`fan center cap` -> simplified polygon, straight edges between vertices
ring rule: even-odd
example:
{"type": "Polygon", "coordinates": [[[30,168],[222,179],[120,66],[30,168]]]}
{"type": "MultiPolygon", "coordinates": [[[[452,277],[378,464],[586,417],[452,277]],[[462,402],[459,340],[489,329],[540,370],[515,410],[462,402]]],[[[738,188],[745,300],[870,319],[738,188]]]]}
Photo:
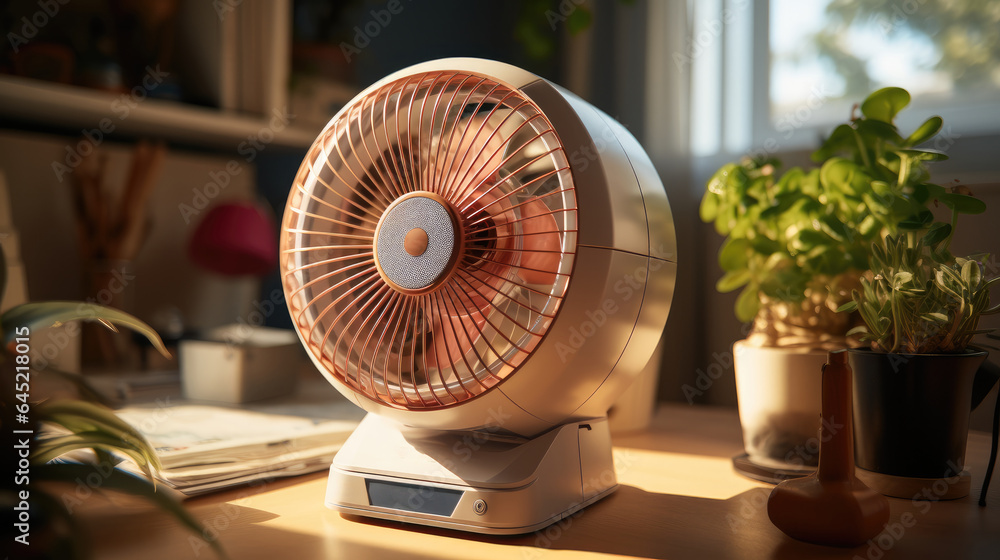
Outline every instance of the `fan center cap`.
{"type": "Polygon", "coordinates": [[[404,195],[393,202],[383,213],[376,228],[374,250],[377,269],[382,278],[393,288],[404,293],[420,293],[432,290],[444,280],[453,268],[460,248],[459,228],[456,214],[450,203],[434,193],[420,191],[404,195]]]}
{"type": "Polygon", "coordinates": [[[407,253],[415,257],[422,255],[427,250],[428,238],[427,234],[422,228],[412,228],[406,235],[404,242],[404,247],[407,253]]]}

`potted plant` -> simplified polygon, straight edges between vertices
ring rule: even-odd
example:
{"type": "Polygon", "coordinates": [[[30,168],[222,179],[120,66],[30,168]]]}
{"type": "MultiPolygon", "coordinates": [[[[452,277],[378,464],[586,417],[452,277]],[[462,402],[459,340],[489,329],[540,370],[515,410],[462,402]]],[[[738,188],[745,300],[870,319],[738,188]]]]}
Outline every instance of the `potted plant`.
{"type": "MultiPolygon", "coordinates": [[[[39,330],[70,321],[96,321],[115,331],[115,325],[129,328],[145,336],[156,349],[166,355],[166,350],[157,332],[137,318],[116,309],[88,303],[62,301],[29,303],[13,307],[0,315],[0,363],[9,375],[0,393],[2,444],[19,455],[19,474],[6,477],[0,487],[0,503],[9,514],[6,537],[11,540],[10,549],[18,557],[45,558],[88,558],[86,538],[71,512],[79,502],[78,494],[57,484],[79,485],[83,482],[98,491],[117,491],[143,497],[170,514],[201,539],[205,528],[169,493],[157,491],[152,472],[160,466],[155,451],[141,433],[118,417],[80,375],[46,368],[43,375],[58,377],[74,386],[81,399],[52,399],[41,402],[32,387],[40,372],[34,369],[29,352],[31,339],[39,330]],[[93,450],[95,464],[49,461],[79,448],[93,450]],[[113,467],[119,462],[118,457],[126,457],[142,468],[147,478],[139,478],[113,467]],[[59,427],[59,433],[43,436],[42,425],[59,427]],[[25,457],[20,450],[31,453],[25,457]]],[[[0,295],[5,288],[6,262],[0,249],[0,295]]],[[[209,544],[222,556],[221,544],[212,539],[209,544]]]]}
{"type": "Polygon", "coordinates": [[[741,289],[735,305],[736,317],[753,325],[747,338],[733,344],[739,409],[747,458],[736,462],[737,469],[754,477],[772,480],[807,472],[817,460],[821,386],[820,372],[828,350],[857,344],[844,335],[858,321],[856,314],[836,312],[848,300],[867,267],[871,243],[917,224],[924,226],[930,200],[925,184],[929,177],[926,162],[945,158],[941,153],[913,148],[935,136],[943,123],[939,117],[930,118],[905,139],[892,122],[897,112],[909,101],[909,94],[900,88],[885,88],[871,94],[847,123],[837,126],[812,158],[819,166],[807,170],[796,167],[779,174],[779,163],[773,159],[748,159],[722,166],[709,181],[700,208],[700,218],[726,237],[718,256],[724,274],[715,287],[722,293],[741,289]]]}
{"type": "MultiPolygon", "coordinates": [[[[973,394],[975,377],[988,352],[971,346],[974,335],[989,331],[977,327],[982,315],[1000,312],[1000,304],[990,308],[990,290],[1000,278],[986,279],[983,255],[964,258],[952,256],[948,248],[959,211],[944,191],[931,194],[952,207],[952,223],[935,223],[924,230],[891,237],[873,245],[870,272],[861,280],[862,286],[842,309],[859,311],[866,324],[854,329],[871,348],[851,350],[850,361],[854,374],[854,415],[857,476],[884,494],[903,498],[950,499],[963,497],[969,494],[970,477],[964,466],[970,407],[980,402],[996,380],[979,384],[980,397],[973,394]]],[[[980,501],[983,505],[990,475],[988,471],[980,501]]]]}

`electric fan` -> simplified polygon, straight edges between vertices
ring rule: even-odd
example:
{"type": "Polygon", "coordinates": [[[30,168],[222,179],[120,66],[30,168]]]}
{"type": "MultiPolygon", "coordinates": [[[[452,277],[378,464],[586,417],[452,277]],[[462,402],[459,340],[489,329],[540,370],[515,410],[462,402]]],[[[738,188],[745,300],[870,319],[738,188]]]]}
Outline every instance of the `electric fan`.
{"type": "Polygon", "coordinates": [[[606,413],[647,362],[666,322],[674,285],[676,242],[666,193],[651,163],[636,140],[615,121],[572,94],[524,70],[500,62],[459,58],[422,63],[391,75],[364,90],[329,122],[305,156],[290,192],[280,236],[280,268],[289,311],[301,339],[316,366],[341,393],[369,413],[337,454],[330,471],[325,505],[345,513],[491,534],[522,533],[540,529],[611,493],[617,487],[606,413]]]}

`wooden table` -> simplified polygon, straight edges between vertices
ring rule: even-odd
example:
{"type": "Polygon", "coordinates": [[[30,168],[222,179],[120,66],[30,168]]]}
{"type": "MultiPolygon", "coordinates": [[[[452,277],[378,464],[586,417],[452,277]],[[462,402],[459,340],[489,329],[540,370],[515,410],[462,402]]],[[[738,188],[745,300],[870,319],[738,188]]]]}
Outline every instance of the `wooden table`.
{"type": "MultiPolygon", "coordinates": [[[[324,507],[325,472],[279,481],[256,488],[237,489],[187,501],[189,508],[217,535],[231,558],[456,559],[505,559],[625,557],[710,559],[715,558],[868,558],[873,560],[899,558],[967,558],[1000,559],[1000,480],[994,481],[986,508],[975,505],[989,452],[989,434],[973,431],[969,437],[968,464],[973,476],[973,495],[951,502],[915,502],[891,498],[890,531],[883,532],[870,547],[839,549],[806,544],[787,538],[768,521],[765,505],[772,486],[744,478],[732,471],[730,458],[742,450],[738,416],[733,409],[666,405],[659,410],[651,431],[615,437],[615,458],[621,487],[614,495],[539,533],[510,537],[491,537],[343,516],[324,507]],[[913,521],[908,528],[900,524],[901,516],[908,511],[913,521]]],[[[91,499],[80,517],[93,539],[98,558],[216,558],[211,549],[184,530],[170,517],[148,506],[115,500],[91,499]]]]}

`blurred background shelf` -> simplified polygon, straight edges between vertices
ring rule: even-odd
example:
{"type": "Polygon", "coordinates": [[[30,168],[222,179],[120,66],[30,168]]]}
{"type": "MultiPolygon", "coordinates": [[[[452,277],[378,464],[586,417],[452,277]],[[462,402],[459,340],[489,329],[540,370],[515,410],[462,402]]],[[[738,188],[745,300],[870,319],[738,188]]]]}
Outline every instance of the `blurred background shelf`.
{"type": "MultiPolygon", "coordinates": [[[[0,75],[0,115],[5,119],[37,123],[74,133],[113,126],[115,136],[124,135],[130,136],[151,135],[188,145],[233,151],[249,137],[259,137],[263,131],[270,130],[274,136],[270,143],[277,146],[307,148],[315,138],[320,129],[313,127],[287,125],[271,118],[284,116],[280,111],[270,116],[251,116],[159,99],[146,99],[132,105],[123,100],[129,98],[129,94],[114,94],[77,86],[57,84],[13,76],[0,75]]],[[[271,135],[264,131],[264,138],[271,135]]]]}

